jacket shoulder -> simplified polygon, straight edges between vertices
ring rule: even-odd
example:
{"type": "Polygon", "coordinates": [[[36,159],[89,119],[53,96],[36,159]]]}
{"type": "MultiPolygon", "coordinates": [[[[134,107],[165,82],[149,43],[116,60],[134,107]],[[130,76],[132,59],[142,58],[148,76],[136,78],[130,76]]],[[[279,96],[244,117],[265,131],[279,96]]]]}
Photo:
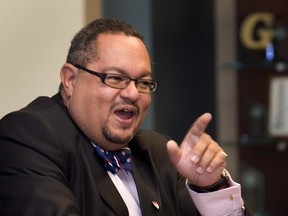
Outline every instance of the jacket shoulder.
{"type": "MultiPolygon", "coordinates": [[[[5,134],[5,135],[14,134],[20,133],[24,131],[33,131],[39,133],[43,127],[50,125],[54,121],[59,121],[59,118],[63,118],[63,111],[61,111],[61,107],[52,99],[48,97],[39,97],[33,101],[25,107],[17,111],[12,112],[3,117],[0,121],[0,135],[5,134]]],[[[46,127],[46,134],[48,132],[46,127]]]]}
{"type": "Polygon", "coordinates": [[[168,158],[166,143],[171,139],[167,136],[162,134],[155,131],[150,131],[140,129],[136,134],[133,139],[129,144],[130,149],[131,148],[132,152],[136,153],[138,155],[142,154],[143,152],[147,152],[151,160],[158,160],[163,162],[166,161],[170,161],[168,158]]]}
{"type": "Polygon", "coordinates": [[[51,98],[47,97],[39,97],[23,108],[17,111],[12,112],[3,117],[0,121],[0,134],[1,144],[10,140],[12,143],[21,143],[21,145],[34,149],[40,152],[45,152],[49,149],[52,152],[64,150],[72,149],[71,143],[74,143],[70,140],[76,140],[79,133],[77,129],[69,116],[61,106],[51,98]],[[65,135],[69,134],[69,136],[65,135]]]}
{"type": "Polygon", "coordinates": [[[171,138],[168,136],[155,131],[154,131],[139,129],[134,138],[136,141],[140,143],[142,148],[145,148],[158,147],[154,145],[162,146],[165,145],[166,147],[166,144],[171,138]]]}

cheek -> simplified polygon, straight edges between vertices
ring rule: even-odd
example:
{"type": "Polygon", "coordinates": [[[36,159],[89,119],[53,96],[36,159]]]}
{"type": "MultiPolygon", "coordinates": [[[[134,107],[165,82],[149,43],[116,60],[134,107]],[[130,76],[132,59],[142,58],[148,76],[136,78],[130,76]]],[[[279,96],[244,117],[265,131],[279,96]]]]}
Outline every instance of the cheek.
{"type": "Polygon", "coordinates": [[[117,97],[117,95],[113,89],[107,89],[107,91],[100,91],[100,89],[97,90],[99,90],[90,97],[88,102],[90,105],[89,111],[91,115],[94,115],[94,118],[103,119],[105,120],[111,113],[111,108],[115,102],[117,97]]]}
{"type": "Polygon", "coordinates": [[[104,94],[104,92],[100,90],[102,89],[97,88],[97,85],[93,85],[86,81],[85,85],[77,85],[74,90],[73,94],[70,99],[70,106],[69,108],[73,115],[79,122],[81,124],[85,124],[86,126],[96,119],[100,119],[103,116],[109,111],[109,107],[108,107],[112,100],[111,97],[112,97],[111,93],[104,94]]]}
{"type": "Polygon", "coordinates": [[[94,79],[88,81],[90,81],[91,82],[86,81],[85,86],[83,86],[82,93],[83,101],[88,108],[89,109],[93,112],[97,112],[101,107],[109,107],[109,103],[111,106],[111,104],[116,96],[115,90],[110,88],[110,87],[103,86],[102,82],[100,80],[96,80],[95,81],[95,77],[91,77],[94,78],[94,79]]]}
{"type": "Polygon", "coordinates": [[[140,99],[139,104],[139,106],[142,108],[144,113],[146,113],[150,105],[151,101],[151,96],[149,95],[145,95],[140,99]]]}
{"type": "Polygon", "coordinates": [[[70,108],[70,113],[72,117],[76,123],[85,134],[89,137],[101,134],[101,129],[102,125],[106,122],[109,115],[111,102],[108,96],[96,94],[90,95],[89,96],[86,91],[86,95],[78,95],[77,99],[74,98],[70,108]]]}

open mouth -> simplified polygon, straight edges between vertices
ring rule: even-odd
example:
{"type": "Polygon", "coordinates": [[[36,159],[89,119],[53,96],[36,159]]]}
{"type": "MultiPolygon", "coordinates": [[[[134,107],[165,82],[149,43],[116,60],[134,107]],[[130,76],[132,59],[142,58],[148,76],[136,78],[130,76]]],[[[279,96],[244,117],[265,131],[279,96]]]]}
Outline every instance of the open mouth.
{"type": "Polygon", "coordinates": [[[121,119],[126,120],[133,118],[136,114],[137,110],[136,112],[136,108],[124,108],[122,109],[117,109],[114,113],[117,117],[121,119]]]}

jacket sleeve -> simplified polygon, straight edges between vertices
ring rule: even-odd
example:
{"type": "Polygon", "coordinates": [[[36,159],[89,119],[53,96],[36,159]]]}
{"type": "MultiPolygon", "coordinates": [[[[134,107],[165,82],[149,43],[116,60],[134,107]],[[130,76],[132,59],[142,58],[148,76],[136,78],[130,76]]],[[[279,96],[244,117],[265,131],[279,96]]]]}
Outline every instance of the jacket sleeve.
{"type": "Polygon", "coordinates": [[[51,143],[58,143],[53,133],[53,128],[47,126],[38,118],[33,114],[28,114],[24,112],[17,112],[4,117],[0,122],[0,202],[0,215],[21,215],[26,216],[37,215],[46,216],[75,215],[80,215],[77,203],[73,194],[69,188],[66,177],[65,160],[66,157],[64,149],[55,149],[51,143]]]}

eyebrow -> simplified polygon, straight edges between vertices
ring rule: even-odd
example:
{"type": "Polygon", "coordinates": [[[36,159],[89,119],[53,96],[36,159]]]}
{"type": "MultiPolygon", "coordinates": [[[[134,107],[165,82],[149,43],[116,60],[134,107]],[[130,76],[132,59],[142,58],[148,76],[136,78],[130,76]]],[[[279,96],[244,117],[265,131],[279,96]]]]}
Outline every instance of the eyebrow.
{"type": "MultiPolygon", "coordinates": [[[[128,72],[127,71],[122,69],[118,67],[110,66],[112,67],[108,67],[101,71],[104,73],[109,73],[110,70],[119,72],[119,74],[125,76],[130,77],[128,72]]],[[[140,77],[139,75],[137,79],[139,78],[148,76],[152,78],[152,72],[150,71],[143,71],[142,73],[141,71],[140,77]]]]}

